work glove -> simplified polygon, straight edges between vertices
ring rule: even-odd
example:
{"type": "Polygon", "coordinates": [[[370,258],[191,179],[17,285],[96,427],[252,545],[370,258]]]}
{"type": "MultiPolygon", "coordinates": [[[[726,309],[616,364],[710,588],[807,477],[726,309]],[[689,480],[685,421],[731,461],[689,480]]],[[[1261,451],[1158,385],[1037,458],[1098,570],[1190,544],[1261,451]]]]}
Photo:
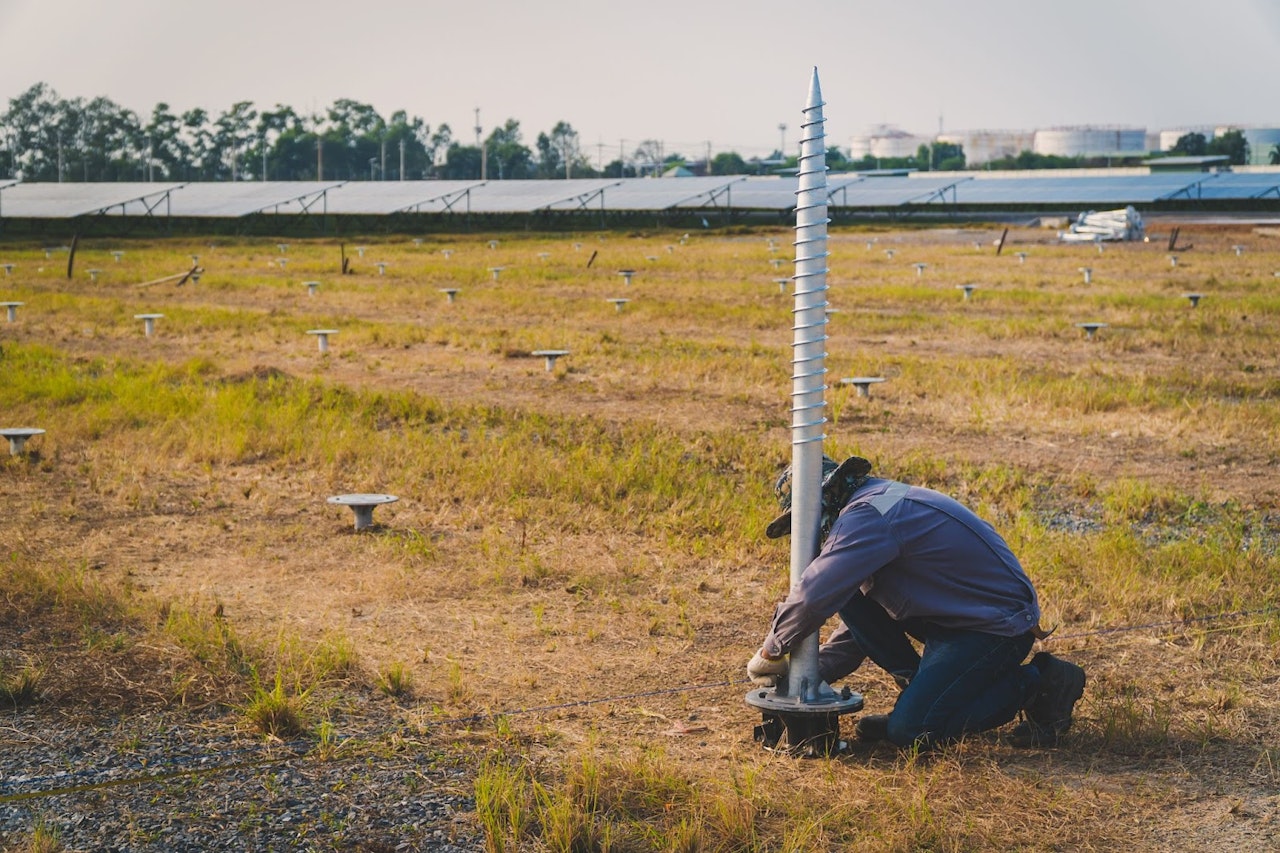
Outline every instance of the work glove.
{"type": "Polygon", "coordinates": [[[765,687],[775,687],[780,677],[785,676],[788,672],[790,666],[786,657],[775,660],[766,659],[758,650],[746,667],[751,681],[757,685],[765,687]]]}

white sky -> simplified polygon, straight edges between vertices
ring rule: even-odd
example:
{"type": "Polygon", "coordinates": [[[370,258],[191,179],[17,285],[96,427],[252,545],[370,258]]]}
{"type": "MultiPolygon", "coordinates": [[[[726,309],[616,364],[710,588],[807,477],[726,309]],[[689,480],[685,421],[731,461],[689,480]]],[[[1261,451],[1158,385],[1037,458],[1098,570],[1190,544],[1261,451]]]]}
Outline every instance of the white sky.
{"type": "Polygon", "coordinates": [[[65,98],[106,96],[146,117],[159,100],[179,112],[200,105],[215,115],[240,99],[263,109],[283,102],[306,114],[343,97],[372,104],[385,116],[401,108],[435,126],[447,122],[461,141],[473,141],[476,106],[485,132],[510,117],[520,120],[526,145],[561,119],[573,124],[593,160],[601,143],[606,161],[645,138],[663,139],[667,153],[702,154],[706,145],[751,156],[777,148],[785,122],[787,149],[794,149],[811,70],[817,65],[826,101],[828,143],[847,148],[850,136],[882,122],[920,133],[967,129],[1018,129],[1077,124],[1127,124],[1159,129],[1231,123],[1280,126],[1280,0],[879,0],[771,0],[657,0],[623,3],[606,0],[381,0],[347,4],[322,0],[0,0],[0,111],[17,94],[43,80],[65,98]]]}

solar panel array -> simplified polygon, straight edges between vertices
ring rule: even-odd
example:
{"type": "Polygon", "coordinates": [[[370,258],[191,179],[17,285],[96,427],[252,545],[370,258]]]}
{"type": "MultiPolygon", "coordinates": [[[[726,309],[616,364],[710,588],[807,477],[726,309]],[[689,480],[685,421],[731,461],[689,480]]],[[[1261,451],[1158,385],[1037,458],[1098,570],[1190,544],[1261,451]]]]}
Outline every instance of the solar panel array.
{"type": "Polygon", "coordinates": [[[745,177],[708,192],[701,192],[678,203],[676,207],[716,209],[736,207],[750,209],[780,209],[793,208],[795,203],[796,180],[791,177],[745,177]]]}
{"type": "Polygon", "coordinates": [[[191,183],[182,186],[170,194],[171,215],[185,217],[241,217],[259,213],[279,214],[324,213],[328,198],[328,193],[342,186],[342,182],[248,182],[226,183],[191,183]]]}
{"type": "Polygon", "coordinates": [[[1023,204],[1122,205],[1149,203],[1168,197],[1200,178],[1199,174],[1156,173],[1147,175],[1045,177],[975,180],[964,182],[957,187],[956,203],[979,205],[1023,204]]]}
{"type": "Polygon", "coordinates": [[[708,205],[732,192],[731,188],[744,180],[743,176],[724,176],[663,179],[631,179],[620,183],[606,193],[605,204],[607,209],[634,211],[666,210],[685,205],[699,207],[708,205]]]}
{"type": "Polygon", "coordinates": [[[364,182],[345,184],[341,191],[327,194],[327,212],[345,215],[384,215],[401,212],[425,212],[438,213],[447,212],[460,203],[464,205],[469,191],[483,184],[478,181],[409,181],[389,183],[377,182],[364,182]]]}
{"type": "Polygon", "coordinates": [[[1219,173],[1199,183],[1192,197],[1208,199],[1271,198],[1280,198],[1280,173],[1271,172],[1261,173],[1219,173]]]}
{"type": "Polygon", "coordinates": [[[524,213],[549,209],[556,206],[568,206],[571,210],[575,199],[592,196],[618,182],[610,179],[573,179],[564,181],[552,180],[489,181],[471,193],[469,211],[480,213],[524,213]]]}
{"type": "Polygon", "coordinates": [[[24,218],[69,218],[128,209],[132,215],[145,215],[150,203],[161,202],[166,194],[183,185],[174,183],[87,183],[79,184],[31,183],[19,183],[0,188],[0,211],[5,217],[24,218]]]}
{"type": "MultiPolygon", "coordinates": [[[[712,177],[608,179],[366,182],[42,183],[0,182],[0,217],[61,220],[92,215],[234,218],[256,215],[388,215],[400,212],[502,214],[522,214],[549,211],[634,212],[684,210],[788,211],[794,208],[798,180],[793,176],[753,177],[712,177]]],[[[1170,201],[1280,199],[1280,171],[1222,172],[1169,172],[1110,174],[1101,169],[1097,175],[1055,176],[1051,173],[1009,176],[998,173],[920,173],[886,176],[829,174],[828,195],[832,208],[849,210],[930,209],[951,205],[996,208],[1003,206],[1047,206],[1114,207],[1170,201]]]]}
{"type": "Polygon", "coordinates": [[[849,185],[844,192],[837,192],[831,199],[832,204],[839,206],[874,208],[903,206],[909,204],[927,204],[937,199],[950,198],[945,191],[954,186],[971,181],[970,177],[896,176],[871,178],[849,185]]]}

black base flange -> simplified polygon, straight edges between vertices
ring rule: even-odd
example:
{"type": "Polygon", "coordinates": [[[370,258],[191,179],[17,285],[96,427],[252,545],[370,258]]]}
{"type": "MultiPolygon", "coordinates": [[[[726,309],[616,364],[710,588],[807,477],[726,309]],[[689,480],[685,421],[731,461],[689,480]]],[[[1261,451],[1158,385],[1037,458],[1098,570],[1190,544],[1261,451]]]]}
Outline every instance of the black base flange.
{"type": "Polygon", "coordinates": [[[753,729],[754,739],[767,749],[782,752],[801,757],[827,757],[841,753],[847,749],[848,743],[840,739],[839,714],[808,713],[784,714],[764,712],[762,723],[753,729]]]}

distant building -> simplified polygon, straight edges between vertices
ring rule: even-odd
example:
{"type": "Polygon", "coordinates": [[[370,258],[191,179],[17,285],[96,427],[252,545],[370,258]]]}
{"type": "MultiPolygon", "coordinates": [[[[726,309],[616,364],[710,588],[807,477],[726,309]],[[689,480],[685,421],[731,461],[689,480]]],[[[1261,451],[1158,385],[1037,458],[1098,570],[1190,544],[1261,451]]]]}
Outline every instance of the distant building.
{"type": "Polygon", "coordinates": [[[1214,128],[1210,126],[1187,126],[1178,128],[1164,129],[1159,132],[1158,151],[1171,151],[1180,139],[1188,134],[1199,133],[1207,140],[1214,136],[1214,128]]]}
{"type": "Polygon", "coordinates": [[[940,133],[935,137],[914,134],[891,125],[875,125],[863,134],[851,137],[850,160],[860,160],[868,156],[887,159],[914,157],[921,145],[930,146],[935,141],[958,145],[963,148],[967,167],[973,167],[1029,151],[1039,154],[1066,157],[1137,157],[1156,151],[1169,151],[1186,134],[1200,133],[1208,140],[1232,130],[1241,130],[1249,146],[1249,165],[1270,165],[1271,152],[1280,144],[1280,127],[1190,125],[1149,132],[1144,128],[1135,126],[1095,125],[1049,127],[1032,131],[983,129],[940,133]]]}
{"type": "Polygon", "coordinates": [[[1280,142],[1280,128],[1268,127],[1231,125],[1225,125],[1214,128],[1214,136],[1220,136],[1230,131],[1237,130],[1241,131],[1248,146],[1248,165],[1271,165],[1270,154],[1280,142]]]}
{"type": "Polygon", "coordinates": [[[1021,130],[984,130],[955,131],[941,134],[937,137],[938,141],[962,146],[967,166],[974,166],[1009,157],[1015,157],[1023,151],[1032,149],[1034,142],[1034,132],[1021,130]]]}
{"type": "Polygon", "coordinates": [[[889,125],[878,125],[869,129],[866,134],[852,137],[850,147],[850,159],[859,160],[869,156],[877,158],[901,158],[915,156],[920,145],[928,145],[930,141],[929,137],[918,136],[889,125]]]}
{"type": "Polygon", "coordinates": [[[1034,153],[1067,157],[1124,155],[1139,155],[1147,153],[1146,128],[1122,126],[1086,126],[1057,127],[1037,130],[1034,136],[1034,153]]]}

